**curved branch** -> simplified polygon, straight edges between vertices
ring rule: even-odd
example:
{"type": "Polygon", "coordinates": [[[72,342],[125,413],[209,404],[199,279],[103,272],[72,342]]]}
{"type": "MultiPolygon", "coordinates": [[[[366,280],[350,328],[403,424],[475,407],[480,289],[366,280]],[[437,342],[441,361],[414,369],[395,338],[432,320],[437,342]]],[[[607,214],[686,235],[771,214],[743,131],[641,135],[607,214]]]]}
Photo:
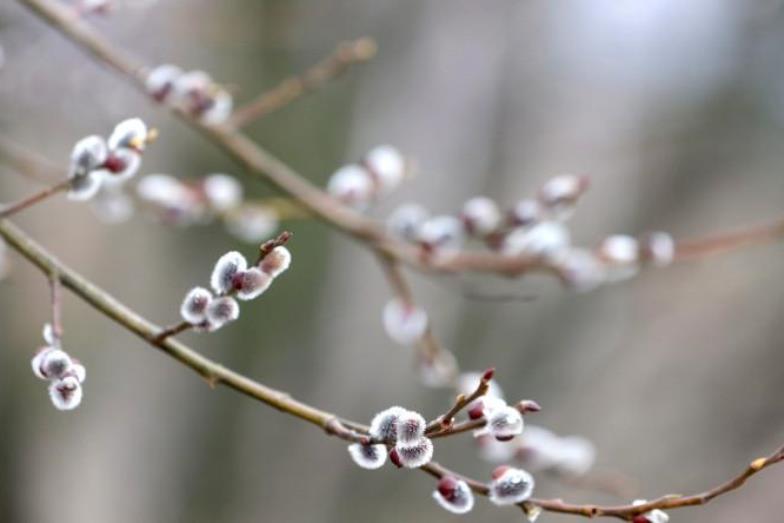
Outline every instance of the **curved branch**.
{"type": "Polygon", "coordinates": [[[236,110],[230,120],[229,125],[237,128],[241,128],[263,117],[288,105],[298,98],[323,86],[328,82],[337,78],[347,71],[351,66],[363,63],[371,59],[376,54],[377,46],[374,40],[366,36],[353,41],[341,42],[331,54],[315,65],[311,67],[301,75],[285,79],[275,87],[258,95],[254,100],[236,110]]]}
{"type": "MultiPolygon", "coordinates": [[[[0,235],[14,249],[48,276],[58,279],[63,285],[98,311],[201,376],[213,387],[222,385],[288,414],[322,428],[326,433],[347,441],[366,442],[367,427],[292,398],[289,394],[269,387],[230,369],[200,354],[172,337],[162,338],[163,329],[143,317],[61,262],[7,220],[0,220],[0,235]]],[[[708,491],[691,496],[666,496],[642,505],[603,506],[569,504],[557,499],[532,499],[521,506],[525,511],[529,505],[539,506],[544,510],[591,517],[604,516],[625,519],[656,508],[669,509],[700,505],[742,486],[748,478],[769,466],[784,460],[784,446],[769,457],[757,459],[738,476],[708,491]]],[[[474,491],[482,495],[488,495],[488,486],[484,483],[458,474],[434,462],[420,468],[425,472],[436,477],[451,475],[465,479],[474,491]]]]}
{"type": "MultiPolygon", "coordinates": [[[[181,110],[169,108],[191,127],[200,132],[243,166],[249,174],[266,181],[298,201],[318,218],[385,255],[425,272],[483,272],[512,277],[535,271],[550,273],[560,277],[559,269],[543,260],[524,256],[504,256],[491,252],[466,252],[444,260],[424,257],[416,246],[391,238],[377,222],[341,204],[304,178],[289,166],[228,125],[209,126],[181,110]]],[[[145,88],[146,69],[141,62],[110,43],[68,7],[53,0],[18,0],[102,63],[122,74],[139,90],[147,94],[145,88]]],[[[717,244],[703,244],[701,240],[679,243],[675,259],[685,259],[701,253],[708,253],[754,242],[784,237],[784,225],[779,225],[750,236],[743,234],[725,238],[717,244]]]]}

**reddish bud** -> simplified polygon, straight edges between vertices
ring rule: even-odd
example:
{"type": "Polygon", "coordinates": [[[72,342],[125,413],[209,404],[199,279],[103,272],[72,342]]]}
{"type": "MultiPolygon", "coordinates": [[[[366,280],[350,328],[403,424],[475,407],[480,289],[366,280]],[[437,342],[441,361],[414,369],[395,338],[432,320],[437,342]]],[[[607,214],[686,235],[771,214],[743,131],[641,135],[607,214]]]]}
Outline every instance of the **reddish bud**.
{"type": "Polygon", "coordinates": [[[389,455],[390,461],[398,468],[402,468],[403,464],[398,453],[397,449],[393,448],[390,452],[389,455]]]}
{"type": "Polygon", "coordinates": [[[110,154],[104,163],[103,167],[113,173],[118,173],[124,170],[126,166],[126,162],[118,156],[114,154],[110,154]]]}
{"type": "Polygon", "coordinates": [[[510,467],[506,465],[502,465],[497,467],[496,467],[493,471],[491,475],[492,479],[495,480],[499,478],[505,474],[510,468],[510,467]]]}
{"type": "Polygon", "coordinates": [[[484,381],[488,381],[492,380],[495,372],[495,368],[491,367],[486,370],[482,376],[482,380],[484,381]]]}
{"type": "Polygon", "coordinates": [[[475,403],[468,411],[468,415],[469,419],[474,420],[481,419],[484,414],[484,408],[483,404],[480,399],[480,401],[475,402],[475,403]]]}
{"type": "Polygon", "coordinates": [[[445,499],[450,500],[452,499],[458,487],[458,480],[451,476],[443,476],[439,481],[437,487],[438,491],[445,499]]]}
{"type": "Polygon", "coordinates": [[[523,400],[518,403],[517,408],[522,414],[533,413],[538,412],[542,410],[541,406],[535,401],[531,400],[523,400]]]}

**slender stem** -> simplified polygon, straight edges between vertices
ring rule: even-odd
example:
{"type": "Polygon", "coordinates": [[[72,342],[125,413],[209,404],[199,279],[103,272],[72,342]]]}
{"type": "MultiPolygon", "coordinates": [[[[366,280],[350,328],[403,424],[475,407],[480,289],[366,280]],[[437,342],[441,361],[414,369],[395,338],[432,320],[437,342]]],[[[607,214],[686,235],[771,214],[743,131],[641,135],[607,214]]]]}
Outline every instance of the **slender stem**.
{"type": "Polygon", "coordinates": [[[8,204],[0,208],[0,219],[9,217],[69,188],[70,186],[70,180],[65,180],[43,189],[14,203],[8,204]]]}
{"type": "Polygon", "coordinates": [[[334,51],[320,62],[310,68],[301,75],[286,79],[272,89],[261,93],[258,97],[246,105],[236,110],[230,121],[230,125],[239,128],[243,127],[280,109],[306,94],[322,87],[328,82],[337,78],[348,70],[351,66],[369,61],[376,54],[377,46],[374,40],[368,37],[364,37],[359,39],[340,43],[334,51]]]}
{"type": "Polygon", "coordinates": [[[691,240],[681,241],[677,244],[676,255],[676,261],[686,261],[703,258],[711,255],[718,254],[744,247],[767,243],[773,240],[778,240],[784,237],[784,219],[779,219],[774,221],[742,229],[691,240]]]}
{"type": "Polygon", "coordinates": [[[183,322],[176,323],[162,329],[155,339],[156,343],[160,343],[170,337],[175,336],[190,329],[194,326],[190,323],[185,321],[181,321],[183,322]]]}
{"type": "Polygon", "coordinates": [[[62,302],[61,283],[58,275],[56,272],[52,272],[49,277],[49,281],[51,293],[52,317],[52,331],[55,339],[61,339],[63,334],[62,319],[62,302]]]}
{"type": "Polygon", "coordinates": [[[426,429],[426,433],[432,433],[447,429],[452,426],[455,416],[462,410],[477,399],[485,395],[489,389],[490,383],[496,369],[490,368],[485,371],[481,377],[474,391],[470,395],[459,394],[450,408],[446,413],[429,423],[426,429]]]}

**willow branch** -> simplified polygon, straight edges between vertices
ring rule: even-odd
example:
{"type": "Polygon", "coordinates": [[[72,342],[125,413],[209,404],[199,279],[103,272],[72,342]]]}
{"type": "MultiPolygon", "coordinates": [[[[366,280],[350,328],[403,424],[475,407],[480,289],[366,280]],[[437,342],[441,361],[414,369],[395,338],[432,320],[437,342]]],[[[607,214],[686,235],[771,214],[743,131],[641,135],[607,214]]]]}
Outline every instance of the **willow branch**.
{"type": "MultiPolygon", "coordinates": [[[[7,220],[0,220],[0,234],[9,245],[45,274],[56,278],[67,288],[99,312],[198,374],[214,387],[222,385],[266,404],[280,411],[318,426],[331,435],[347,441],[367,442],[367,426],[351,421],[344,420],[333,414],[292,398],[289,394],[269,387],[229,369],[197,352],[173,338],[160,339],[162,329],[132,310],[61,262],[7,220]]],[[[532,499],[528,502],[549,511],[592,517],[605,516],[625,519],[656,508],[671,509],[704,504],[715,498],[741,487],[747,479],[764,469],[784,459],[784,446],[769,457],[755,460],[741,474],[710,490],[691,496],[666,496],[639,506],[623,505],[619,506],[575,505],[558,500],[532,499]]],[[[476,493],[488,495],[488,485],[448,470],[434,461],[421,468],[425,472],[436,477],[448,475],[464,478],[476,493]]]]}
{"type": "MultiPolygon", "coordinates": [[[[230,126],[209,126],[183,111],[171,108],[172,112],[194,129],[198,131],[242,165],[249,175],[262,179],[297,200],[317,217],[329,225],[368,245],[378,252],[425,272],[482,272],[514,277],[535,271],[561,276],[558,268],[540,259],[523,256],[505,256],[491,252],[467,252],[445,259],[423,257],[417,247],[390,237],[376,221],[366,217],[343,205],[306,180],[292,168],[230,126]]],[[[125,76],[136,88],[146,94],[145,86],[146,68],[123,50],[112,45],[74,12],[55,0],[18,0],[100,62],[125,76]]],[[[682,259],[695,250],[693,242],[683,242],[677,252],[682,259]]],[[[779,239],[784,233],[780,227],[764,234],[752,235],[756,238],[779,239]]],[[[748,239],[741,237],[742,243],[747,245],[748,239]]]]}
{"type": "Polygon", "coordinates": [[[0,219],[9,217],[66,190],[71,186],[71,180],[64,180],[41,190],[16,202],[0,207],[0,219]]]}
{"type": "Polygon", "coordinates": [[[371,59],[376,54],[377,46],[374,40],[368,37],[364,37],[359,39],[340,43],[332,53],[321,61],[300,75],[286,79],[272,89],[262,93],[255,99],[246,105],[236,110],[229,123],[233,127],[240,128],[288,105],[299,98],[322,87],[327,83],[339,77],[352,66],[363,63],[371,59]]]}
{"type": "Polygon", "coordinates": [[[199,354],[187,346],[173,338],[160,339],[162,329],[135,312],[58,260],[11,223],[5,220],[0,220],[0,234],[10,246],[47,275],[54,275],[63,285],[98,311],[203,377],[212,386],[223,385],[269,405],[276,409],[326,429],[336,416],[291,398],[288,394],[271,388],[231,370],[199,354]]]}

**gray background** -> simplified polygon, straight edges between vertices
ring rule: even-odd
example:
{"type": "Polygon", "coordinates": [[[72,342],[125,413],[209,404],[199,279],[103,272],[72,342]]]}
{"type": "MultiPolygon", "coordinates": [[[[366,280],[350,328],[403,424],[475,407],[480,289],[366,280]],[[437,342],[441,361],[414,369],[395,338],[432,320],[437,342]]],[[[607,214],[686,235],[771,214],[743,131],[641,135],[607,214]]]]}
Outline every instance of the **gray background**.
{"type": "MultiPolygon", "coordinates": [[[[127,7],[96,23],[104,34],[151,64],[166,62],[205,69],[222,82],[237,86],[240,101],[317,61],[343,39],[369,34],[380,42],[379,57],[326,88],[250,127],[250,135],[320,185],[332,170],[378,143],[392,143],[417,158],[422,172],[377,211],[382,215],[399,202],[416,199],[438,212],[450,212],[471,195],[484,193],[508,204],[561,171],[588,173],[594,182],[573,224],[574,235],[593,245],[606,233],[663,229],[683,238],[777,217],[784,197],[782,126],[784,115],[784,12],[780,1],[737,2],[730,0],[339,1],[161,0],[146,8],[127,7]]],[[[202,381],[68,295],[65,301],[66,348],[87,364],[85,403],[70,415],[54,411],[28,363],[49,313],[46,281],[15,256],[13,278],[0,283],[0,522],[453,521],[429,498],[433,485],[427,476],[385,468],[375,473],[355,468],[342,445],[312,427],[225,390],[211,391],[202,381]]],[[[646,274],[628,283],[577,297],[548,282],[471,281],[486,288],[532,290],[539,298],[527,303],[475,303],[460,297],[458,281],[415,278],[417,299],[429,310],[439,336],[469,370],[495,365],[508,396],[535,398],[546,408],[535,420],[561,433],[587,435],[599,448],[599,466],[633,476],[646,496],[701,490],[726,478],[783,440],[784,357],[781,350],[782,246],[771,245],[646,274]]],[[[204,354],[319,406],[362,421],[389,404],[403,404],[432,415],[445,407],[451,394],[419,386],[407,353],[384,336],[379,315],[389,295],[373,258],[360,247],[318,223],[296,222],[293,267],[262,299],[244,306],[241,321],[213,335],[183,336],[204,354]]],[[[80,52],[11,0],[0,2],[0,41],[7,59],[0,73],[0,132],[64,166],[75,139],[108,129],[122,118],[139,114],[162,132],[144,159],[143,171],[194,177],[217,171],[241,174],[221,153],[80,52]]],[[[221,226],[176,230],[137,216],[125,225],[107,226],[85,207],[60,198],[19,216],[18,222],[52,251],[143,314],[161,323],[175,322],[180,298],[191,285],[205,282],[216,256],[230,249],[254,250],[226,236],[221,226]]],[[[745,489],[706,508],[674,512],[673,522],[777,521],[784,469],[767,471],[745,489]]],[[[491,467],[478,459],[468,437],[439,443],[436,458],[474,476],[487,477],[491,467]]],[[[617,500],[542,479],[537,494],[587,502],[617,500]]],[[[0,201],[10,201],[32,191],[35,185],[4,169],[0,174],[0,201]]],[[[480,501],[466,521],[520,521],[520,513],[480,501]]],[[[245,180],[248,193],[270,194],[259,182],[245,180]]],[[[547,514],[541,521],[570,520],[547,514]]]]}

